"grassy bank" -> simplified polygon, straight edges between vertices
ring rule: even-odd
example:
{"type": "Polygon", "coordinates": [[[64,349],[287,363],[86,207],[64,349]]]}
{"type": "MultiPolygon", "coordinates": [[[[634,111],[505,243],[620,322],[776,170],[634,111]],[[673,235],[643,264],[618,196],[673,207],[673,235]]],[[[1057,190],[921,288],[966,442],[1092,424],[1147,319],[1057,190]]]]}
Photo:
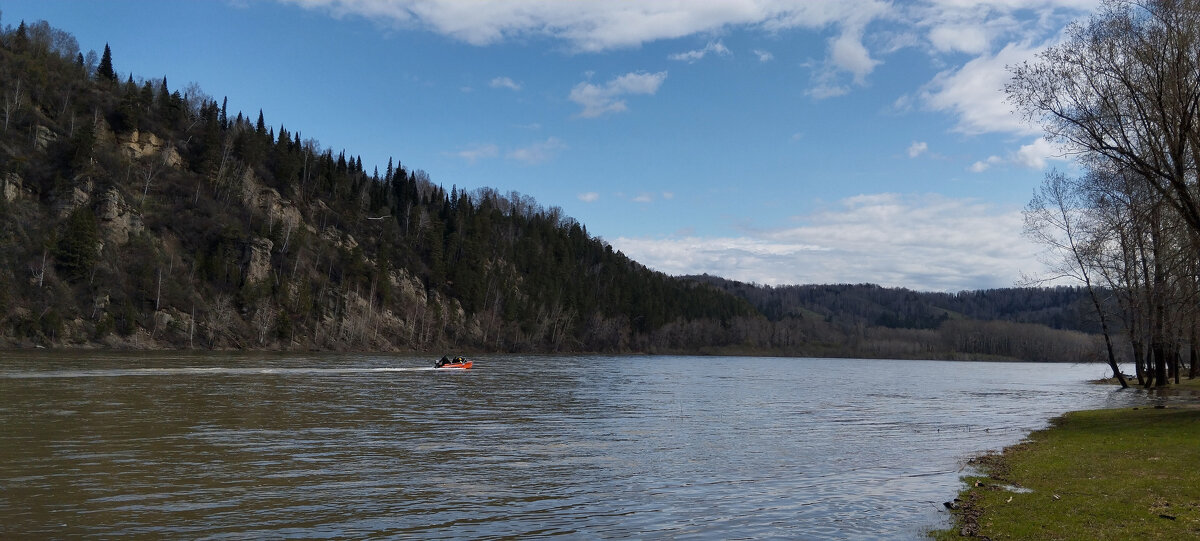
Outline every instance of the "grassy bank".
{"type": "Polygon", "coordinates": [[[966,478],[969,488],[960,493],[955,525],[949,530],[932,533],[936,539],[959,539],[970,536],[1003,539],[1160,539],[1167,540],[1200,538],[1200,406],[1174,406],[1165,409],[1141,408],[1073,412],[1055,420],[1050,428],[1031,434],[1027,441],[977,460],[977,465],[987,476],[966,478]]]}

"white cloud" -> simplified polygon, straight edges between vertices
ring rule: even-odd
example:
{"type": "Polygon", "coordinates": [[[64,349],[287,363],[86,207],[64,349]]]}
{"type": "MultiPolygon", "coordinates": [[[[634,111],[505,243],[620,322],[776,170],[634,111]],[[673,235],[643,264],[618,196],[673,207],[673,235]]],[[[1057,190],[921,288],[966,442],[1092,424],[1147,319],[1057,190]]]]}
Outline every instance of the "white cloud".
{"type": "Polygon", "coordinates": [[[984,160],[977,161],[968,168],[972,173],[981,173],[989,169],[994,165],[999,164],[1004,162],[1004,160],[998,156],[993,155],[984,160]]]}
{"type": "Polygon", "coordinates": [[[720,40],[715,42],[709,42],[704,48],[690,51],[683,53],[673,54],[668,56],[669,60],[684,61],[691,63],[701,60],[710,53],[720,56],[728,56],[733,54],[720,40]]]}
{"type": "Polygon", "coordinates": [[[863,42],[863,26],[854,26],[845,29],[837,36],[829,40],[829,58],[824,64],[814,65],[813,85],[806,93],[811,97],[818,100],[847,94],[851,89],[844,76],[850,74],[852,83],[858,86],[866,85],[867,77],[881,62],[873,58],[863,42]]]}
{"type": "Polygon", "coordinates": [[[653,202],[654,198],[653,194],[647,192],[643,192],[631,199],[635,202],[642,203],[648,203],[653,202]]]}
{"type": "Polygon", "coordinates": [[[914,141],[908,148],[907,152],[910,158],[915,158],[928,151],[928,144],[925,142],[920,142],[914,141]]]}
{"type": "Polygon", "coordinates": [[[986,53],[990,48],[989,28],[985,27],[962,25],[949,25],[934,27],[929,33],[929,39],[936,50],[940,52],[962,52],[976,55],[986,53]]]}
{"type": "Polygon", "coordinates": [[[578,194],[577,198],[581,201],[586,202],[594,202],[600,199],[600,195],[596,192],[587,192],[578,194]]]}
{"type": "Polygon", "coordinates": [[[481,159],[492,158],[499,155],[499,148],[496,144],[481,144],[466,148],[462,150],[455,152],[454,155],[472,164],[481,159]]]}
{"type": "Polygon", "coordinates": [[[950,113],[959,118],[955,131],[971,135],[992,132],[1027,134],[1039,133],[1037,127],[1025,122],[1011,111],[1011,107],[1005,100],[1003,89],[1010,76],[1005,66],[1014,65],[1032,59],[1041,48],[1027,44],[1009,44],[996,54],[986,54],[978,57],[957,68],[941,72],[926,87],[922,95],[925,105],[932,110],[950,113]]]}
{"type": "Polygon", "coordinates": [[[517,91],[521,90],[522,86],[509,77],[504,76],[500,77],[497,77],[491,80],[490,85],[493,88],[505,88],[517,91]]]}
{"type": "Polygon", "coordinates": [[[889,5],[881,0],[848,0],[836,2],[813,2],[809,0],[699,0],[684,2],[647,1],[614,3],[609,0],[510,0],[499,2],[480,2],[476,0],[277,0],[327,12],[337,17],[358,16],[406,28],[420,28],[476,45],[485,45],[528,36],[546,36],[568,42],[576,49],[591,52],[638,46],[649,42],[715,32],[734,27],[749,27],[774,32],[800,27],[819,28],[848,21],[864,21],[887,12],[889,5]]]}
{"type": "Polygon", "coordinates": [[[996,165],[1003,164],[1012,164],[1036,170],[1046,169],[1049,160],[1060,161],[1067,161],[1067,157],[1063,148],[1043,138],[1039,138],[1032,143],[1021,146],[1018,150],[1011,152],[1004,158],[994,155],[989,157],[985,160],[975,162],[969,169],[973,173],[981,173],[996,165]]]}
{"type": "Polygon", "coordinates": [[[1047,160],[1065,161],[1065,150],[1044,138],[1039,138],[1030,144],[1021,146],[1015,154],[1013,158],[1014,162],[1033,169],[1044,169],[1047,165],[1047,160]]]}
{"type": "MultiPolygon", "coordinates": [[[[275,0],[329,13],[335,17],[356,16],[403,29],[420,29],[480,46],[535,37],[563,41],[573,51],[596,52],[641,46],[650,42],[702,35],[716,35],[733,30],[749,30],[771,35],[794,29],[830,33],[823,62],[815,68],[809,95],[819,98],[845,94],[855,85],[863,86],[884,55],[906,47],[925,47],[931,54],[966,53],[989,59],[996,43],[1034,43],[1042,41],[1069,20],[1094,9],[1100,0],[914,0],[910,2],[891,2],[884,0],[718,0],[615,2],[608,0],[513,0],[482,2],[475,0],[275,0]]],[[[702,49],[672,56],[680,60],[694,61],[715,50],[702,49]]],[[[770,52],[754,51],[761,61],[771,60],[770,52]]],[[[962,123],[963,131],[979,128],[969,120],[962,123]]],[[[719,41],[709,45],[725,48],[719,41]]]]}
{"type": "Polygon", "coordinates": [[[981,55],[993,51],[997,42],[1039,42],[1067,22],[1095,9],[1100,0],[927,0],[911,3],[902,17],[911,28],[925,32],[925,38],[935,53],[962,53],[981,55]]]}
{"type": "Polygon", "coordinates": [[[752,51],[758,58],[761,63],[765,63],[770,61],[775,57],[771,52],[763,50],[756,49],[752,51]]]}
{"type": "Polygon", "coordinates": [[[667,77],[667,71],[657,73],[635,72],[622,75],[602,85],[597,85],[586,82],[579,83],[571,91],[568,99],[583,106],[579,116],[586,118],[595,118],[609,113],[622,112],[629,108],[622,97],[628,95],[654,95],[667,77]]]}
{"type": "Polygon", "coordinates": [[[830,41],[830,57],[834,66],[853,75],[854,82],[860,85],[865,84],[866,77],[880,62],[871,58],[870,53],[862,42],[862,28],[844,31],[840,36],[830,41]]]}
{"type": "Polygon", "coordinates": [[[561,140],[555,137],[550,137],[544,141],[510,151],[507,155],[508,158],[523,162],[530,165],[542,163],[550,160],[559,152],[567,148],[567,145],[561,140]]]}
{"type": "Polygon", "coordinates": [[[674,192],[662,192],[661,194],[664,199],[668,200],[672,200],[675,196],[674,192]]]}
{"type": "Polygon", "coordinates": [[[949,291],[1012,286],[1026,272],[1041,270],[1037,258],[1040,248],[1022,237],[1023,218],[1019,209],[1003,210],[972,200],[952,199],[936,195],[871,194],[843,199],[836,207],[797,218],[801,225],[773,230],[748,231],[741,237],[713,237],[618,238],[613,245],[637,261],[669,274],[696,274],[705,272],[738,280],[765,284],[868,283],[935,291],[949,291]]]}
{"type": "MultiPolygon", "coordinates": [[[[810,0],[722,0],[615,2],[608,0],[511,0],[492,2],[469,0],[275,0],[329,13],[335,17],[356,16],[396,27],[422,29],[479,46],[536,36],[564,41],[575,51],[596,52],[641,46],[651,42],[744,29],[770,34],[796,29],[816,30],[835,29],[837,36],[830,40],[825,68],[816,77],[812,96],[829,96],[847,92],[846,84],[833,81],[835,74],[850,74],[859,85],[878,63],[862,43],[865,28],[874,20],[897,17],[903,9],[883,0],[814,1],[810,0]]],[[[681,54],[680,59],[694,61],[701,51],[681,54]]],[[[759,55],[760,61],[769,60],[769,53],[759,55]]]]}

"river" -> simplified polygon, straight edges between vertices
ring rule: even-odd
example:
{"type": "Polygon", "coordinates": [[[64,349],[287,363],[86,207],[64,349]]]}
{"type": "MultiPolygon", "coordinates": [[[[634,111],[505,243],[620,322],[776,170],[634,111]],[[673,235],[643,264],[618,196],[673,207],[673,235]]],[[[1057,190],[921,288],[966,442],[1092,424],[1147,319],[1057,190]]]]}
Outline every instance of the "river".
{"type": "Polygon", "coordinates": [[[0,538],[118,537],[183,538],[525,538],[529,537],[723,539],[746,538],[835,539],[915,539],[950,520],[940,503],[955,496],[966,458],[1016,442],[1064,411],[1145,403],[1145,394],[1084,383],[1106,374],[1102,365],[663,356],[482,356],[470,371],[433,371],[430,359],[381,355],[0,352],[0,538]]]}

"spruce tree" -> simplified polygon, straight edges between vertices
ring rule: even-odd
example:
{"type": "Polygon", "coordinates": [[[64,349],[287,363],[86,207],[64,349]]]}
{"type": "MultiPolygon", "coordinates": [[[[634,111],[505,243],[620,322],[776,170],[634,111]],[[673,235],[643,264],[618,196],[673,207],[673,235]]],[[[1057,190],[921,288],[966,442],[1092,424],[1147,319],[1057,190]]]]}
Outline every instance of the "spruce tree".
{"type": "Polygon", "coordinates": [[[14,33],[12,49],[19,53],[24,53],[28,46],[28,41],[27,28],[23,19],[14,33]]]}
{"type": "Polygon", "coordinates": [[[106,43],[97,71],[97,75],[100,80],[115,83],[117,79],[117,76],[112,64],[111,51],[109,45],[106,43]]]}
{"type": "Polygon", "coordinates": [[[97,249],[100,239],[96,218],[90,208],[84,206],[72,212],[68,218],[54,248],[54,254],[57,266],[68,280],[79,281],[89,276],[98,258],[97,249]]]}

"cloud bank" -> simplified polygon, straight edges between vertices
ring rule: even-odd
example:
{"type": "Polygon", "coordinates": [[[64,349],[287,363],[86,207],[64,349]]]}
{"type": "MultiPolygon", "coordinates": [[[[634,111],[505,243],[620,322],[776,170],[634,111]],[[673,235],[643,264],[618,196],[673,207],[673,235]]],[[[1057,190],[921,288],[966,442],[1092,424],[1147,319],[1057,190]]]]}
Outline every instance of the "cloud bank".
{"type": "Polygon", "coordinates": [[[612,245],[643,264],[669,274],[712,274],[742,281],[763,284],[860,283],[871,282],[886,286],[935,291],[954,291],[1013,286],[1023,273],[1032,274],[1041,271],[1032,267],[1041,248],[1023,238],[1021,211],[996,209],[985,203],[928,195],[873,194],[846,198],[832,209],[797,218],[801,225],[771,230],[745,231],[741,237],[709,237],[617,238],[612,245]]]}
{"type": "MultiPolygon", "coordinates": [[[[823,58],[813,63],[812,84],[804,93],[815,99],[835,97],[869,83],[869,77],[894,51],[908,47],[922,48],[933,56],[967,54],[974,59],[943,71],[921,94],[928,108],[953,114],[959,119],[956,130],[970,134],[998,131],[1025,134],[1034,132],[1011,116],[1000,92],[1006,66],[1030,57],[1066,22],[1096,8],[1100,0],[916,0],[908,3],[879,0],[716,0],[613,2],[609,0],[513,0],[482,2],[475,0],[275,0],[342,17],[361,17],[392,27],[427,31],[479,46],[530,38],[543,38],[564,43],[570,51],[590,53],[637,47],[651,42],[701,35],[718,35],[731,30],[747,30],[772,35],[796,29],[828,33],[823,58]]],[[[624,110],[624,101],[604,97],[605,88],[587,85],[571,96],[586,106],[581,116],[592,117],[624,110]]],[[[695,62],[710,54],[732,54],[719,39],[700,49],[670,55],[673,60],[695,62]]],[[[520,84],[499,78],[491,83],[496,87],[518,89],[520,84]]],[[[756,49],[753,53],[764,63],[774,54],[756,49]]]]}

